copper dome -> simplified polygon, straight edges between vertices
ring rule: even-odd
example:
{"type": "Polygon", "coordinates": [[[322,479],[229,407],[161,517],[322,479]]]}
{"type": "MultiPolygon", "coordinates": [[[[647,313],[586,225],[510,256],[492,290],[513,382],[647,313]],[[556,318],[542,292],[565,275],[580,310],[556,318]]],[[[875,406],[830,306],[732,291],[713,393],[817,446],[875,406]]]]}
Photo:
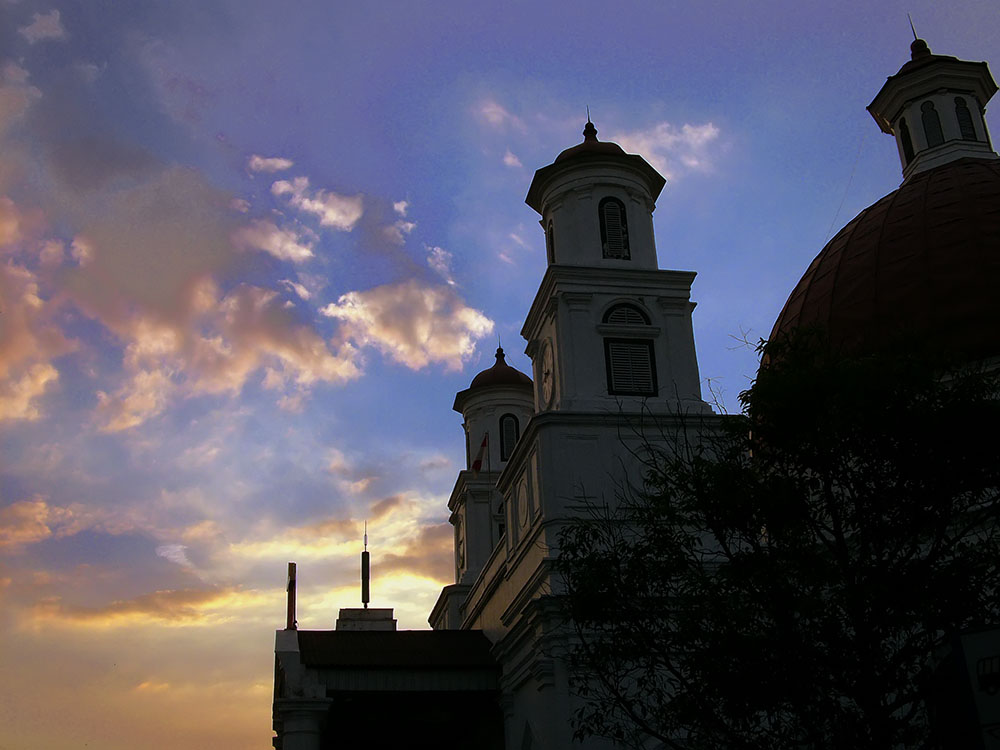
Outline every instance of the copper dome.
{"type": "Polygon", "coordinates": [[[974,359],[1000,355],[1000,160],[964,158],[912,176],[900,188],[860,213],[826,245],[809,267],[789,297],[772,330],[771,339],[800,327],[815,326],[826,330],[832,344],[855,352],[875,349],[901,337],[915,337],[940,351],[974,359]]]}
{"type": "Polygon", "coordinates": [[[484,370],[475,376],[470,386],[470,390],[481,387],[506,385],[521,386],[532,386],[532,380],[525,374],[508,365],[505,361],[503,349],[498,347],[496,354],[496,363],[491,367],[484,370]]]}

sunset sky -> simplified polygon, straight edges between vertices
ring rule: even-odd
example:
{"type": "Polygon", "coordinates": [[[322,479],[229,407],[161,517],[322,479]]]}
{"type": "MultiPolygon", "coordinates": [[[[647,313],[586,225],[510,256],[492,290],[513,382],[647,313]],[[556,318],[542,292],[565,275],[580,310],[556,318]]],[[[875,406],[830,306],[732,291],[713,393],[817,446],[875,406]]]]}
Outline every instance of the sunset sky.
{"type": "Polygon", "coordinates": [[[750,343],[766,335],[796,280],[833,232],[901,181],[895,146],[864,110],[885,79],[909,58],[908,11],[933,52],[1000,64],[1000,12],[995,1],[698,2],[371,2],[207,0],[145,2],[0,0],[0,629],[2,749],[269,748],[274,629],[283,626],[285,562],[298,561],[300,626],[332,628],[338,607],[357,606],[361,526],[367,518],[373,556],[373,606],[394,607],[402,628],[422,628],[442,585],[453,581],[447,497],[465,458],[460,416],[451,410],[454,394],[491,363],[499,337],[513,366],[530,371],[519,330],[545,268],[543,234],[524,197],[533,172],[580,139],[588,105],[601,137],[642,155],[668,178],[655,215],[660,267],[697,271],[694,321],[704,392],[733,412],[757,365],[750,343]]]}

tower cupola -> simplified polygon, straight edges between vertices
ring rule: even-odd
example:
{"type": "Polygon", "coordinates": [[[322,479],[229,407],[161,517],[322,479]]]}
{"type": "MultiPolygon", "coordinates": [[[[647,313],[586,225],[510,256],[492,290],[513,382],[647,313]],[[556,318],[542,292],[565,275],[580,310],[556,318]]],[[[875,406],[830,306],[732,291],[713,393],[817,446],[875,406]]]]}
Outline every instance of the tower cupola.
{"type": "Polygon", "coordinates": [[[932,54],[926,42],[916,38],[911,45],[911,60],[905,63],[895,75],[890,76],[867,109],[883,132],[895,136],[905,180],[918,173],[961,158],[998,159],[991,143],[984,116],[986,104],[997,90],[997,86],[985,62],[969,62],[950,56],[932,54]]]}
{"type": "Polygon", "coordinates": [[[468,388],[456,394],[453,409],[464,416],[467,445],[467,467],[476,471],[500,471],[510,456],[523,428],[534,412],[533,384],[528,376],[507,364],[502,346],[497,348],[495,364],[476,375],[468,388]]]}
{"type": "Polygon", "coordinates": [[[455,533],[455,559],[456,583],[465,585],[473,582],[496,546],[504,536],[506,528],[505,514],[501,498],[496,491],[496,480],[513,455],[516,446],[534,411],[533,384],[529,377],[506,363],[504,351],[498,346],[495,364],[476,375],[468,388],[456,394],[453,409],[462,414],[466,443],[466,470],[461,472],[448,504],[455,533]]]}
{"type": "Polygon", "coordinates": [[[525,202],[541,215],[541,224],[545,232],[548,265],[653,269],[658,267],[654,241],[652,217],[655,201],[665,184],[665,179],[640,156],[626,153],[618,144],[598,140],[596,127],[589,119],[583,131],[584,141],[561,152],[551,164],[536,171],[525,202]]]}

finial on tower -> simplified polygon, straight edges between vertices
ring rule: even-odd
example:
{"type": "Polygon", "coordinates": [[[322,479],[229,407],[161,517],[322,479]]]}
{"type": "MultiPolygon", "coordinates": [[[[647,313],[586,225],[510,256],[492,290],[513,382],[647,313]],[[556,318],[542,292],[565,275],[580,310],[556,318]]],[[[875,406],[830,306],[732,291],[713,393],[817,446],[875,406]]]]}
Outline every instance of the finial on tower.
{"type": "Polygon", "coordinates": [[[584,139],[585,142],[597,142],[597,130],[593,123],[589,120],[589,107],[588,110],[588,120],[583,131],[584,139]]]}
{"type": "Polygon", "coordinates": [[[911,29],[913,35],[914,41],[917,41],[918,39],[910,13],[907,13],[907,18],[908,18],[911,29]]]}

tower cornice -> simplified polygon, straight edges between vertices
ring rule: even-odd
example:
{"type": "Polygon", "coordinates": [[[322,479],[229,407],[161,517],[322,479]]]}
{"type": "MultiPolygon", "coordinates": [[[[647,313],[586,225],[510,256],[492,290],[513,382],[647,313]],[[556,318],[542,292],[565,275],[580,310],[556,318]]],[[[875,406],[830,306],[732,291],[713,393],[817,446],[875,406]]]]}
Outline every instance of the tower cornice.
{"type": "Polygon", "coordinates": [[[678,304],[689,303],[691,286],[697,274],[693,271],[659,270],[621,268],[592,268],[577,266],[552,265],[547,268],[520,333],[530,345],[546,316],[552,312],[551,304],[558,293],[591,293],[594,284],[599,284],[602,293],[619,293],[626,296],[646,295],[676,300],[678,304]]]}

